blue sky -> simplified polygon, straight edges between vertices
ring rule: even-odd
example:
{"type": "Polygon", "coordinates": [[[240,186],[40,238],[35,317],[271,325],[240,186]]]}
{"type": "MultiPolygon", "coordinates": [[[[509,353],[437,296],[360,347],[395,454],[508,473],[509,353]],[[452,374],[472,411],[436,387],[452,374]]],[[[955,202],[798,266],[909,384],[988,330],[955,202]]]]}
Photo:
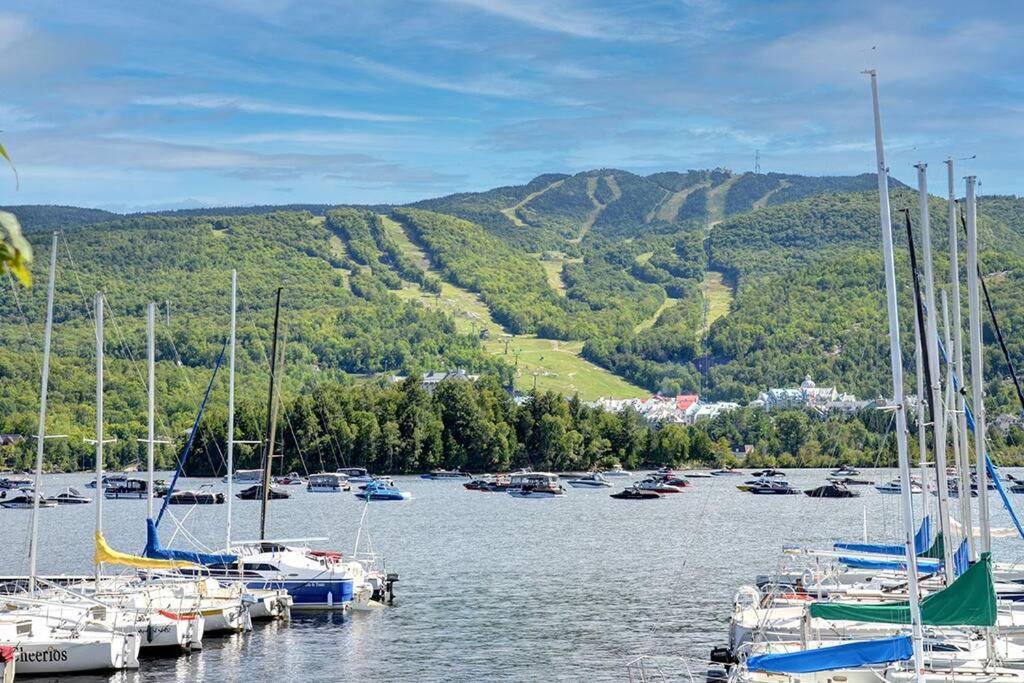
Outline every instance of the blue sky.
{"type": "Polygon", "coordinates": [[[851,174],[874,170],[866,67],[879,69],[890,168],[895,176],[911,181],[911,164],[924,159],[933,169],[933,192],[943,193],[942,158],[978,156],[958,169],[980,175],[985,193],[1020,193],[1024,143],[1024,11],[1009,3],[946,3],[671,0],[363,0],[359,2],[319,0],[89,0],[5,0],[0,12],[0,137],[20,167],[22,189],[0,182],[0,204],[46,202],[131,209],[185,205],[394,202],[523,182],[538,174],[612,166],[638,172],[723,166],[739,171],[752,169],[755,149],[760,149],[763,171],[851,174]]]}

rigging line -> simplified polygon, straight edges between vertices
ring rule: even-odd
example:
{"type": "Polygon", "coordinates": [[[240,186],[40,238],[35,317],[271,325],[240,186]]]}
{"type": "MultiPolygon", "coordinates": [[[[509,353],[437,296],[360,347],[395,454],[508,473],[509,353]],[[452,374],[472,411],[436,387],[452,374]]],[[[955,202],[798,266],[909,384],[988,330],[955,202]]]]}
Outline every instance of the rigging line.
{"type": "MultiPolygon", "coordinates": [[[[26,332],[28,340],[32,338],[32,332],[30,323],[21,303],[20,298],[18,294],[17,287],[10,269],[5,269],[15,303],[18,311],[21,317],[21,321],[26,332]]],[[[36,374],[40,374],[41,370],[39,361],[34,354],[28,354],[32,361],[36,374]]]]}
{"type": "Polygon", "coordinates": [[[82,306],[86,313],[86,317],[93,322],[93,312],[88,297],[85,295],[79,271],[75,263],[64,231],[59,231],[71,268],[73,274],[82,300],[82,306]]]}

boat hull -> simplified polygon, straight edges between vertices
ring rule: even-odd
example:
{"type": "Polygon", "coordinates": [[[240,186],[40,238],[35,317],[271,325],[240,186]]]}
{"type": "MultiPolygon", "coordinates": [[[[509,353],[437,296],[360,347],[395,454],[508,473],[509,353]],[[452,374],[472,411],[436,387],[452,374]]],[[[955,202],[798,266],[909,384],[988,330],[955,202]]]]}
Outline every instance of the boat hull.
{"type": "Polygon", "coordinates": [[[81,639],[34,642],[31,639],[14,644],[19,648],[16,663],[17,673],[21,675],[36,675],[59,674],[90,671],[117,670],[138,667],[139,640],[133,635],[128,636],[114,633],[109,639],[90,640],[86,637],[81,639]]]}
{"type": "Polygon", "coordinates": [[[350,579],[334,579],[330,580],[284,581],[273,580],[249,581],[246,585],[251,589],[285,590],[292,599],[291,609],[298,610],[323,610],[342,609],[353,600],[354,590],[354,581],[350,579]]]}

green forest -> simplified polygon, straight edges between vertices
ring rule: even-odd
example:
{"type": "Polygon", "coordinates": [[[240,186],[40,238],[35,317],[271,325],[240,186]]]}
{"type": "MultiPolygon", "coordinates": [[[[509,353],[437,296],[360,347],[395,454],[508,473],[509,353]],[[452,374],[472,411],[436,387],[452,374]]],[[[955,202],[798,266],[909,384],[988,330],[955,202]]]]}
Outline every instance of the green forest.
{"type": "MultiPolygon", "coordinates": [[[[101,289],[107,299],[107,432],[118,441],[107,449],[111,467],[138,461],[145,421],[144,306],[157,301],[157,430],[180,445],[192,423],[227,334],[230,271],[237,268],[239,284],[238,439],[257,439],[264,414],[274,291],[284,287],[285,371],[282,467],[295,470],[361,463],[383,472],[412,472],[439,466],[482,471],[524,466],[579,470],[602,464],[725,463],[735,448],[753,444],[755,462],[785,465],[847,461],[871,464],[891,458],[888,427],[872,415],[827,418],[738,411],[699,425],[652,427],[632,413],[609,415],[587,407],[586,372],[608,372],[652,393],[698,392],[707,399],[746,402],[771,386],[795,386],[804,375],[870,400],[890,392],[875,176],[819,177],[703,170],[642,176],[613,168],[574,174],[546,174],[524,184],[395,206],[234,207],[131,215],[61,206],[12,206],[34,251],[32,288],[7,282],[0,303],[0,433],[35,434],[43,316],[51,231],[59,230],[53,356],[47,433],[68,435],[47,443],[49,467],[64,469],[87,464],[94,402],[92,296],[101,289]],[[560,397],[547,391],[529,392],[511,344],[529,344],[537,372],[575,372],[581,395],[560,397]],[[447,382],[430,395],[413,379],[391,384],[388,378],[459,368],[481,377],[478,382],[447,382]],[[544,341],[561,353],[545,358],[544,341]],[[483,311],[464,309],[472,296],[483,311]]],[[[979,206],[982,267],[1013,358],[1022,364],[1024,312],[1024,199],[986,196],[979,206]]],[[[891,183],[908,382],[914,382],[909,263],[901,209],[910,208],[917,235],[917,195],[895,179],[891,183]]],[[[227,377],[219,373],[190,467],[207,474],[222,470],[227,377]]],[[[1021,413],[1008,372],[986,321],[986,399],[990,415],[1021,413]]],[[[940,288],[948,278],[946,202],[932,197],[932,234],[940,288]]],[[[1013,428],[996,434],[1004,458],[1016,458],[1020,434],[1013,428]]],[[[31,443],[4,448],[6,466],[25,467],[31,443]]],[[[170,464],[176,449],[165,448],[160,461],[170,464]]]]}

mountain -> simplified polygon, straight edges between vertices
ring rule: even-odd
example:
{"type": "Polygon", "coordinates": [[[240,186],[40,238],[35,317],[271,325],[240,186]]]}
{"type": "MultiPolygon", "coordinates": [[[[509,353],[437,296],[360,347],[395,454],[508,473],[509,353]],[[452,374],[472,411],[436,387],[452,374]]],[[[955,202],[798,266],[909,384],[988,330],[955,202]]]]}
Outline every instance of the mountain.
{"type": "MultiPolygon", "coordinates": [[[[403,206],[345,207],[314,205],[209,208],[124,216],[93,209],[51,206],[5,207],[20,217],[35,248],[34,281],[45,282],[50,230],[63,227],[57,285],[52,430],[80,434],[92,399],[90,301],[97,288],[106,291],[110,309],[110,425],[127,442],[135,438],[145,406],[138,365],[143,345],[142,309],[147,301],[162,302],[158,349],[162,420],[168,430],[184,430],[194,415],[197,395],[216,363],[226,330],[228,271],[238,268],[242,304],[239,369],[242,404],[256,415],[262,397],[274,290],[285,286],[288,389],[306,396],[322,383],[368,382],[371,377],[459,368],[496,377],[503,384],[581,394],[582,399],[692,390],[713,398],[746,400],[770,386],[793,386],[806,374],[862,396],[885,394],[888,376],[875,180],[871,175],[819,177],[706,170],[639,175],[612,168],[573,174],[546,174],[523,185],[443,197],[403,206]]],[[[31,433],[45,287],[0,297],[0,430],[31,433]]],[[[981,201],[982,263],[1014,357],[1024,354],[1024,273],[1024,199],[988,196],[981,201]]],[[[916,227],[917,194],[893,180],[892,200],[902,302],[908,304],[909,275],[902,209],[909,208],[916,227]]],[[[994,410],[1010,409],[1013,398],[999,354],[986,353],[994,410]]],[[[945,281],[946,204],[931,198],[939,286],[945,281]]],[[[907,359],[911,359],[912,319],[907,308],[903,316],[907,359]]]]}

